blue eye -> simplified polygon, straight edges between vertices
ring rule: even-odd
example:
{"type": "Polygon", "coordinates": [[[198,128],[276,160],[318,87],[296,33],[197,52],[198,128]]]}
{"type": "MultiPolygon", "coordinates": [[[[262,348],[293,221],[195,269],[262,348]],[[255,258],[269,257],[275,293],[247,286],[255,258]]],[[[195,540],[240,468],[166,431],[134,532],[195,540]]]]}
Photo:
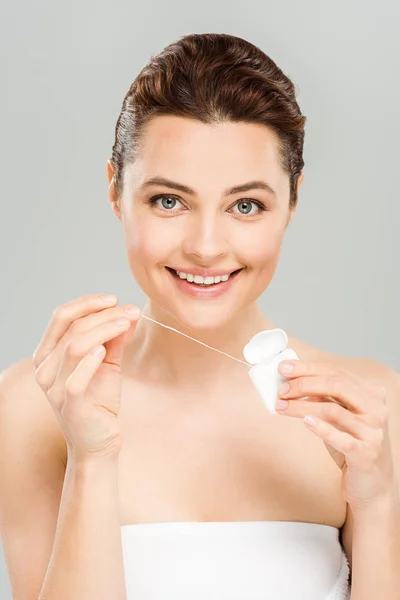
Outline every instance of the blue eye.
{"type": "Polygon", "coordinates": [[[253,214],[257,214],[262,211],[266,210],[265,206],[260,202],[253,200],[242,200],[238,201],[237,206],[241,205],[245,207],[243,212],[239,210],[240,214],[246,215],[250,213],[252,206],[250,205],[256,205],[259,210],[255,213],[251,213],[253,214]]]}
{"type": "Polygon", "coordinates": [[[156,196],[149,199],[150,204],[156,204],[158,200],[162,200],[162,206],[156,205],[160,208],[166,209],[167,210],[171,209],[175,207],[176,202],[179,202],[179,200],[173,196],[165,195],[158,195],[160,196],[156,196]]]}

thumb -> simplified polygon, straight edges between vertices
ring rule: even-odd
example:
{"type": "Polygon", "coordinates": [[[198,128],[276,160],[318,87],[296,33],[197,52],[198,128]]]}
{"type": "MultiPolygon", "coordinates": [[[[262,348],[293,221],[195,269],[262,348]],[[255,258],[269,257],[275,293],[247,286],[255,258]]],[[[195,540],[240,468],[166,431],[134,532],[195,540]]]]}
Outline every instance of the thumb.
{"type": "Polygon", "coordinates": [[[108,341],[103,344],[106,349],[106,354],[103,360],[103,363],[112,365],[120,370],[121,369],[123,352],[128,338],[133,332],[137,325],[137,321],[132,321],[130,328],[119,335],[108,341]]]}

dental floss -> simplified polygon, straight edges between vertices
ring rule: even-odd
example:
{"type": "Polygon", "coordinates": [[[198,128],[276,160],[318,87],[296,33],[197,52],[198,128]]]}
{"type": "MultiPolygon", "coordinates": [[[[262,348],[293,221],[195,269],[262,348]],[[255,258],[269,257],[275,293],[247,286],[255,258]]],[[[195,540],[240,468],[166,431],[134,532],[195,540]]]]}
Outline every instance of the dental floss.
{"type": "Polygon", "coordinates": [[[141,317],[151,321],[158,324],[163,327],[169,329],[178,333],[206,347],[224,355],[230,358],[247,366],[252,367],[253,365],[249,363],[236,358],[224,352],[210,346],[192,337],[187,335],[172,327],[168,326],[153,319],[147,316],[142,314],[141,317]]]}

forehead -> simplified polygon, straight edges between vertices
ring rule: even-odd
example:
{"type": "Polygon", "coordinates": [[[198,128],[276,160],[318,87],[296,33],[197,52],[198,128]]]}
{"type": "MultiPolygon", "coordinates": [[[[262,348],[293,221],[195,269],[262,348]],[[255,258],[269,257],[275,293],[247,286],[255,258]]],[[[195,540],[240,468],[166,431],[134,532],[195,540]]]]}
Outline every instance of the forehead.
{"type": "Polygon", "coordinates": [[[250,123],[239,123],[225,122],[212,126],[193,119],[166,115],[154,117],[147,124],[143,134],[140,157],[132,167],[128,167],[127,177],[134,179],[138,186],[145,179],[155,176],[162,176],[205,189],[205,178],[210,190],[212,185],[236,185],[252,179],[266,179],[277,192],[281,188],[283,193],[287,192],[287,176],[278,163],[278,139],[276,133],[265,125],[250,123]]]}

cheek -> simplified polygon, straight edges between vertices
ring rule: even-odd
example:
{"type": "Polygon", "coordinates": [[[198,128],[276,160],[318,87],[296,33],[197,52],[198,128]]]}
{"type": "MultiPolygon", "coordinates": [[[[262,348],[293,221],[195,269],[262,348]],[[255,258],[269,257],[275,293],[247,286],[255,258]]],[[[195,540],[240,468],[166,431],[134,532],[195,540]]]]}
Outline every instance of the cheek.
{"type": "Polygon", "coordinates": [[[145,271],[147,266],[149,268],[154,268],[155,264],[160,263],[161,265],[168,264],[168,257],[172,248],[176,242],[176,236],[160,220],[141,218],[124,224],[124,234],[129,263],[134,276],[145,271]],[[135,222],[140,223],[140,225],[135,225],[135,222]]]}
{"type": "Polygon", "coordinates": [[[284,229],[280,228],[260,228],[259,230],[251,232],[252,234],[248,236],[246,242],[243,246],[243,259],[251,266],[255,268],[262,268],[268,270],[276,265],[280,252],[284,235],[284,229]]]}

